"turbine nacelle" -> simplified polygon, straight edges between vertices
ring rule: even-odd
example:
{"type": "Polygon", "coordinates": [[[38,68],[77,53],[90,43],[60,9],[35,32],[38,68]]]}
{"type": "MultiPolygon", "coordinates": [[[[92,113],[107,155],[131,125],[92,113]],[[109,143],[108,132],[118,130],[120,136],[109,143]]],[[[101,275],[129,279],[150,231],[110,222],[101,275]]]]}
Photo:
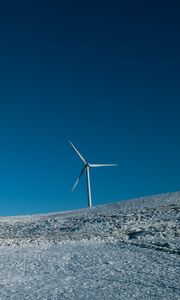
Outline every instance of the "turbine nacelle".
{"type": "Polygon", "coordinates": [[[79,182],[81,177],[86,170],[87,179],[87,183],[88,199],[88,206],[91,207],[92,205],[91,195],[90,178],[90,174],[89,172],[90,168],[103,167],[107,167],[116,166],[119,164],[92,164],[87,162],[86,160],[73,144],[70,140],[69,142],[70,144],[73,148],[83,163],[84,165],[72,189],[73,192],[79,182]]]}

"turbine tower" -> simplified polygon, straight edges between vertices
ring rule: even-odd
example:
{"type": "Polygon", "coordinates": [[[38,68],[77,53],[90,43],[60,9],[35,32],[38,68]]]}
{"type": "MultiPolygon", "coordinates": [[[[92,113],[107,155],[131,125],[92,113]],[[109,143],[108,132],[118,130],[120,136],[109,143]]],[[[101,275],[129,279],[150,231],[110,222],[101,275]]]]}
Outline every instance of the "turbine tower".
{"type": "Polygon", "coordinates": [[[78,178],[77,179],[72,189],[73,192],[78,183],[81,177],[86,170],[87,183],[87,187],[88,201],[88,207],[92,207],[91,187],[90,182],[90,168],[102,167],[117,166],[117,164],[92,164],[88,163],[73,144],[70,140],[69,142],[70,144],[78,155],[83,163],[83,167],[78,178]]]}

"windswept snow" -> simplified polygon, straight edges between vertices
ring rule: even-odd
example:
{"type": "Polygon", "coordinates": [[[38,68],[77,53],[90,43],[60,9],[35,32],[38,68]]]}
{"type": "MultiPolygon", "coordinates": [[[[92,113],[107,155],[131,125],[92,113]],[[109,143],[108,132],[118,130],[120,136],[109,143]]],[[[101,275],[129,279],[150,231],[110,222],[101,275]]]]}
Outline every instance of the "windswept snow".
{"type": "Polygon", "coordinates": [[[126,201],[115,204],[101,206],[63,213],[17,217],[0,217],[0,299],[30,299],[59,299],[92,299],[97,300],[108,299],[180,299],[180,261],[179,257],[180,251],[180,192],[176,192],[126,201]]]}

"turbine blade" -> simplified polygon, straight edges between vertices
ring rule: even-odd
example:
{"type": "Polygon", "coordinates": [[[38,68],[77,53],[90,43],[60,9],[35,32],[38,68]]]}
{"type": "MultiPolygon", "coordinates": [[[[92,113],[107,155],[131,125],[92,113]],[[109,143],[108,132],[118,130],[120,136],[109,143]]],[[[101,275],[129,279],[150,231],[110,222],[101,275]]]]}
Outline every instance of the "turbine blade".
{"type": "Polygon", "coordinates": [[[86,160],[84,158],[73,144],[70,140],[69,142],[70,144],[76,152],[80,158],[83,162],[85,164],[87,164],[86,160]]]}
{"type": "Polygon", "coordinates": [[[89,164],[90,167],[105,167],[118,166],[118,164],[89,164]]]}
{"type": "Polygon", "coordinates": [[[73,192],[79,181],[85,170],[86,166],[84,166],[81,171],[79,176],[76,181],[71,191],[73,192]]]}

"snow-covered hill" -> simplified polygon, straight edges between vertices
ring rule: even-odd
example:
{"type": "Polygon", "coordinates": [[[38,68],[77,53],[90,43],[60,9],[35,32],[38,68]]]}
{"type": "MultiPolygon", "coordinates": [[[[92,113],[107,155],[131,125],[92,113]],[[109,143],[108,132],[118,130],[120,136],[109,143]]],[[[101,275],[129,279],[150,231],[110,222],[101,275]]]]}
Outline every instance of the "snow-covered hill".
{"type": "Polygon", "coordinates": [[[180,192],[172,193],[120,202],[116,204],[107,205],[63,213],[17,217],[0,217],[0,299],[44,299],[84,299],[108,299],[180,299],[180,230],[179,226],[180,220],[180,192]]]}

